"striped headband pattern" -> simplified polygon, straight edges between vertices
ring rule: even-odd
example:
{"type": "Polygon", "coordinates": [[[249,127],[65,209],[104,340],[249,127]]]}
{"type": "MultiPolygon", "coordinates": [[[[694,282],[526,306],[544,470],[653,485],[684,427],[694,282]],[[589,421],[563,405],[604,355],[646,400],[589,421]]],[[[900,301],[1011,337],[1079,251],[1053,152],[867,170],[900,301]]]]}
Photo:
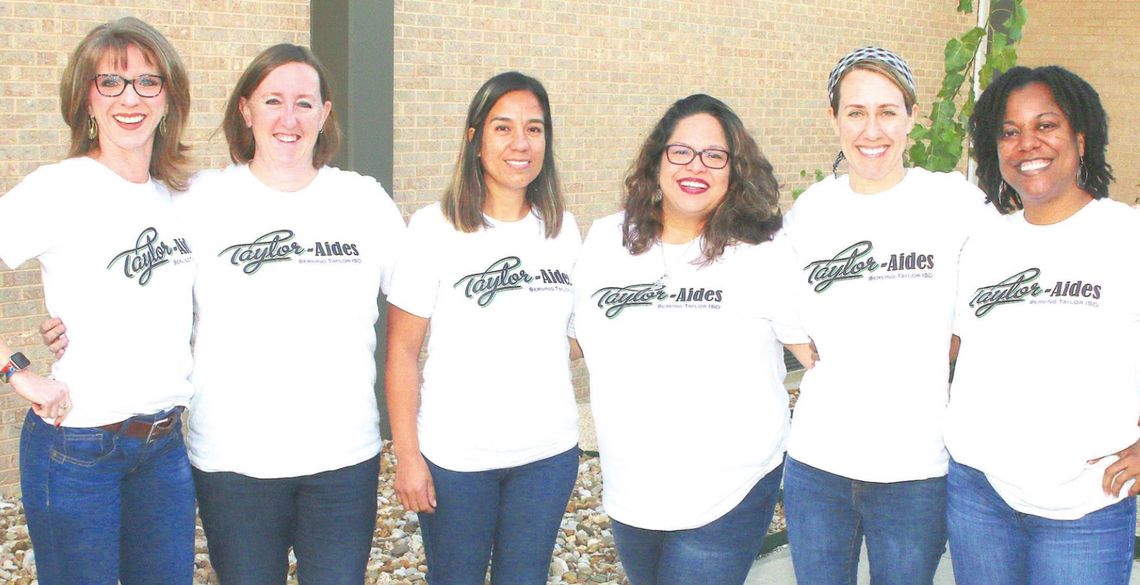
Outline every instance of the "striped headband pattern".
{"type": "Polygon", "coordinates": [[[911,91],[917,93],[916,86],[911,70],[905,61],[898,55],[888,50],[876,47],[864,47],[853,51],[841,59],[832,71],[828,80],[828,93],[829,101],[833,101],[835,88],[842,75],[856,63],[867,61],[878,61],[888,66],[899,73],[905,80],[911,91]]]}

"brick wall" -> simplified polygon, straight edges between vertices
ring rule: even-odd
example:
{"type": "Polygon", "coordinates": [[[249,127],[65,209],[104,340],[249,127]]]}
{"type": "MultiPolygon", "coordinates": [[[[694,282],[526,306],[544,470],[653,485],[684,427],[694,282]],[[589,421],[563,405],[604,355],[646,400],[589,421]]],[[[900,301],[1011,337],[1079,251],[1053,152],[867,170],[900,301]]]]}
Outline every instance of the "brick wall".
{"type": "Polygon", "coordinates": [[[1112,198],[1131,203],[1140,199],[1140,109],[1136,105],[1136,97],[1140,92],[1140,67],[1133,56],[1140,51],[1140,0],[1080,0],[1078,14],[1073,13],[1076,4],[1058,1],[1035,1],[1028,3],[1029,17],[1019,59],[1022,65],[1035,66],[1056,64],[1071,70],[1084,78],[1097,90],[1108,113],[1110,142],[1107,159],[1113,166],[1117,180],[1110,188],[1112,198]]]}
{"type": "MultiPolygon", "coordinates": [[[[59,113],[58,84],[70,51],[94,25],[122,16],[131,15],[144,19],[164,33],[181,54],[191,75],[193,103],[188,136],[199,167],[217,167],[229,162],[222,135],[211,137],[219,124],[227,95],[250,58],[266,46],[280,42],[309,43],[309,0],[184,0],[176,3],[163,0],[52,0],[0,0],[0,193],[7,191],[29,172],[42,164],[57,161],[67,153],[67,132],[59,113]]],[[[0,333],[9,344],[27,354],[42,374],[47,372],[50,356],[42,347],[35,329],[45,316],[38,264],[32,261],[16,268],[0,265],[0,333]]],[[[0,496],[18,492],[17,464],[19,432],[27,403],[4,386],[0,388],[0,496]]]]}
{"type": "MultiPolygon", "coordinates": [[[[941,78],[942,48],[948,38],[972,25],[973,17],[956,15],[954,0],[723,0],[718,2],[633,0],[395,0],[395,161],[393,195],[406,214],[440,197],[459,147],[465,108],[473,93],[488,76],[514,68],[541,78],[550,93],[555,117],[556,149],[567,196],[583,230],[595,219],[617,210],[623,173],[647,132],[673,100],[701,91],[723,99],[739,113],[777,169],[786,203],[793,188],[805,185],[799,170],[828,169],[838,145],[825,115],[825,78],[839,56],[855,46],[878,43],[898,51],[912,64],[919,86],[920,108],[925,110],[941,78]]],[[[191,73],[194,101],[190,135],[201,167],[217,167],[227,162],[222,137],[211,138],[230,87],[250,57],[273,42],[308,42],[308,0],[186,0],[177,11],[161,0],[0,1],[0,193],[36,167],[65,154],[65,129],[58,115],[57,84],[69,50],[95,24],[126,14],[138,15],[161,29],[181,52],[191,73]]],[[[1124,99],[1140,82],[1125,55],[1136,44],[1136,1],[1084,0],[1080,19],[1064,18],[1072,4],[1061,0],[1032,0],[1023,63],[1062,62],[1090,79],[1106,100],[1112,118],[1113,144],[1110,156],[1119,174],[1114,196],[1128,201],[1140,193],[1137,110],[1124,99]]],[[[12,270],[0,265],[0,336],[26,352],[43,372],[50,358],[39,346],[36,325],[44,318],[38,268],[34,262],[12,270]]],[[[0,496],[15,493],[18,422],[26,405],[4,387],[0,391],[0,496]]],[[[578,366],[577,386],[584,394],[583,369],[578,366]]]]}
{"type": "Polygon", "coordinates": [[[622,176],[641,141],[670,103],[691,93],[706,92],[727,102],[743,118],[787,185],[783,196],[790,200],[791,188],[802,185],[799,169],[829,168],[838,146],[826,116],[826,77],[838,58],[857,45],[880,44],[896,50],[908,59],[917,76],[921,102],[928,104],[942,75],[942,48],[950,32],[965,30],[974,19],[955,15],[953,3],[926,0],[768,1],[739,0],[670,2],[593,0],[520,2],[505,0],[472,3],[465,0],[404,0],[396,3],[395,58],[395,194],[405,213],[437,199],[448,179],[458,149],[466,106],[474,92],[488,76],[513,68],[538,77],[548,88],[554,112],[558,160],[571,206],[583,226],[617,209],[622,176]]]}
{"type": "MultiPolygon", "coordinates": [[[[722,99],[737,111],[774,165],[787,203],[793,188],[807,185],[799,170],[829,169],[839,146],[826,115],[826,78],[837,60],[851,49],[873,43],[899,51],[916,72],[921,108],[926,109],[941,80],[945,40],[973,25],[974,18],[955,14],[956,2],[923,0],[768,0],[676,1],[550,0],[469,2],[465,0],[402,0],[395,5],[395,46],[394,195],[405,214],[438,199],[447,182],[459,147],[467,103],[486,77],[513,68],[542,79],[552,101],[557,159],[570,207],[584,231],[593,220],[618,210],[624,173],[647,133],[673,101],[699,91],[722,99]]],[[[586,396],[584,365],[574,370],[580,400],[586,396]]]]}

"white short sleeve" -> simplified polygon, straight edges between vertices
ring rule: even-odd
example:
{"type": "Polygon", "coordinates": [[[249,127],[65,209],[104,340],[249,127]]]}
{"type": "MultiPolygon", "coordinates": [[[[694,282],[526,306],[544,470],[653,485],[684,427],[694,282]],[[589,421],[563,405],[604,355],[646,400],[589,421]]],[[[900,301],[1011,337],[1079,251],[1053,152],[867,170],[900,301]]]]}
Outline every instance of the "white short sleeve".
{"type": "Polygon", "coordinates": [[[777,233],[773,241],[761,245],[768,249],[770,264],[762,273],[768,275],[772,280],[770,288],[773,302],[769,303],[773,329],[780,342],[784,344],[795,344],[810,343],[810,338],[801,326],[799,315],[800,311],[798,289],[799,272],[794,251],[789,237],[781,231],[777,233]]]}
{"type": "Polygon", "coordinates": [[[43,222],[60,213],[66,213],[66,207],[60,203],[65,195],[56,185],[50,185],[48,174],[37,169],[0,199],[0,254],[0,258],[9,268],[15,268],[27,261],[44,253],[52,247],[60,234],[54,230],[46,229],[43,222]]]}
{"type": "Polygon", "coordinates": [[[439,264],[434,257],[438,238],[442,237],[437,225],[444,221],[439,206],[435,204],[419,210],[412,216],[389,288],[388,302],[411,314],[424,318],[430,318],[433,314],[439,287],[439,275],[435,273],[435,269],[439,264]]]}

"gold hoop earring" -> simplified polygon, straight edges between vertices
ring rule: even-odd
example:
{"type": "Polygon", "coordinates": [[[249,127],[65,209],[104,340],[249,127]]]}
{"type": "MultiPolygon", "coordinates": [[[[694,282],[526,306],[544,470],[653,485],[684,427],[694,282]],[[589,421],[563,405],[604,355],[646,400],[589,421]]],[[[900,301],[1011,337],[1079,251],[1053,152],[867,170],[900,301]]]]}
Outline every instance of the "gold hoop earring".
{"type": "Polygon", "coordinates": [[[160,120],[158,127],[158,132],[160,136],[165,136],[167,132],[167,119],[165,114],[160,120]]]}
{"type": "Polygon", "coordinates": [[[88,120],[87,129],[87,135],[88,139],[92,141],[96,140],[98,133],[98,128],[96,120],[93,116],[89,116],[88,120]]]}

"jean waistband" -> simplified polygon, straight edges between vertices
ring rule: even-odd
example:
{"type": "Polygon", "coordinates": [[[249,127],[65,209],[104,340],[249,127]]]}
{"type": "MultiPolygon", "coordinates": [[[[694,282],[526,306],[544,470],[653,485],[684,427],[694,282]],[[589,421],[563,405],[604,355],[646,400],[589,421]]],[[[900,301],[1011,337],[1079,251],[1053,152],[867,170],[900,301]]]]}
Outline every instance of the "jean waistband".
{"type": "Polygon", "coordinates": [[[184,407],[178,406],[158,413],[145,415],[137,415],[119,422],[94,427],[107,432],[133,438],[138,438],[147,440],[160,438],[170,433],[178,426],[184,407]]]}

